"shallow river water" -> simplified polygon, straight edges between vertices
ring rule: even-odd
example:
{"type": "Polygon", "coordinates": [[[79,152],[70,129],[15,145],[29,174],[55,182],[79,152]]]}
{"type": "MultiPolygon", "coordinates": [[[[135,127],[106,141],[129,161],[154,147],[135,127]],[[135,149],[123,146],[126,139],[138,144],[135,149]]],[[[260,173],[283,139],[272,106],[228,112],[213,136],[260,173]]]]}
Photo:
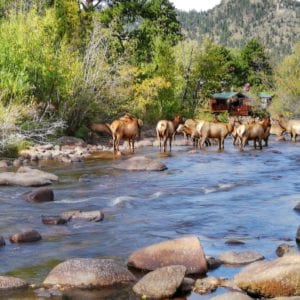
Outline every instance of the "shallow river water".
{"type": "MultiPolygon", "coordinates": [[[[20,187],[0,187],[0,235],[6,237],[22,229],[33,228],[39,231],[43,237],[41,242],[30,244],[9,244],[0,249],[0,274],[11,274],[28,280],[34,283],[41,283],[49,271],[59,262],[72,257],[114,257],[124,262],[133,251],[144,246],[184,235],[197,235],[200,239],[206,255],[216,256],[228,250],[255,250],[261,253],[268,259],[275,258],[275,249],[281,243],[291,240],[290,244],[295,244],[294,240],[300,217],[293,209],[300,200],[300,143],[282,142],[271,141],[269,147],[260,151],[247,147],[243,153],[232,146],[230,138],[226,142],[224,152],[218,152],[215,146],[190,154],[191,147],[175,146],[170,156],[161,156],[157,148],[151,147],[137,149],[137,155],[146,155],[160,160],[167,165],[168,170],[163,172],[127,172],[113,169],[119,161],[112,159],[97,159],[71,165],[48,165],[41,168],[59,175],[60,181],[52,186],[55,194],[55,203],[31,204],[22,199],[22,194],[32,189],[20,187]],[[54,215],[66,211],[75,209],[87,210],[102,209],[106,215],[104,221],[97,223],[79,223],[71,222],[65,226],[49,226],[41,224],[41,215],[54,215]],[[235,238],[244,241],[244,245],[235,246],[225,245],[226,240],[235,238]]],[[[131,292],[127,290],[107,290],[93,299],[135,299],[131,292]]],[[[216,276],[232,277],[240,268],[222,267],[208,274],[216,276]]],[[[33,299],[28,294],[9,295],[5,299],[33,299]]],[[[208,299],[212,296],[201,296],[192,293],[187,299],[208,299]]],[[[86,295],[81,299],[89,299],[86,295]]],[[[217,293],[225,292],[221,289],[217,293]]]]}

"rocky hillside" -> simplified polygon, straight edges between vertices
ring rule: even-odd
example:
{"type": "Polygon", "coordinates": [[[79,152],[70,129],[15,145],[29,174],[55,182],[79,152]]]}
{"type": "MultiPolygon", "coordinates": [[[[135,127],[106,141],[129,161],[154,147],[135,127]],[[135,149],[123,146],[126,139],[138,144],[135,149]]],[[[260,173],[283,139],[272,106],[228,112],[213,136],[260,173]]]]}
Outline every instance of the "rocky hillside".
{"type": "Polygon", "coordinates": [[[296,41],[300,41],[300,2],[295,0],[222,0],[221,4],[206,12],[200,12],[192,11],[188,12],[178,11],[178,19],[182,23],[183,31],[189,38],[201,41],[203,38],[208,37],[212,38],[217,42],[225,46],[232,47],[242,47],[250,38],[256,38],[263,42],[268,50],[276,54],[283,55],[290,53],[291,49],[296,41]]]}

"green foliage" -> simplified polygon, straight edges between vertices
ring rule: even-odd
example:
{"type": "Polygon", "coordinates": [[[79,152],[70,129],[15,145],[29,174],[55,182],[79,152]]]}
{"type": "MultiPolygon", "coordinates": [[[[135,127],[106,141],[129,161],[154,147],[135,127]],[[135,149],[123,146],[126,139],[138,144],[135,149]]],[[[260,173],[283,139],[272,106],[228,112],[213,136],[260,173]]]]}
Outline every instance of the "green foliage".
{"type": "Polygon", "coordinates": [[[273,101],[272,105],[270,109],[272,113],[280,113],[284,112],[291,117],[300,117],[300,43],[297,43],[294,48],[293,54],[285,58],[278,66],[275,71],[276,90],[275,93],[276,97],[273,101]]]}

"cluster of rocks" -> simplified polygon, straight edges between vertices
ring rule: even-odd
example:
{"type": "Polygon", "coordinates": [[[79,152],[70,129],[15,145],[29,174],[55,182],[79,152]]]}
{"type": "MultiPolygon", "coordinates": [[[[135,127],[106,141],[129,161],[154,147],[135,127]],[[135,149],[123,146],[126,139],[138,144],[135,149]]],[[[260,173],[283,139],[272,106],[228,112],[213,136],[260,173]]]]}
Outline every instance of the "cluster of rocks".
{"type": "MultiPolygon", "coordinates": [[[[36,294],[63,294],[72,289],[98,289],[119,284],[132,286],[133,292],[142,298],[149,299],[164,299],[193,291],[200,294],[211,294],[219,287],[226,287],[230,292],[210,298],[217,300],[237,299],[241,300],[253,299],[250,295],[257,297],[280,299],[274,297],[291,297],[300,295],[300,256],[299,252],[286,253],[281,257],[271,261],[256,261],[264,258],[253,252],[232,253],[220,256],[221,263],[234,265],[249,264],[232,279],[213,277],[204,277],[210,269],[209,261],[213,261],[211,257],[206,257],[198,237],[190,236],[172,240],[166,241],[140,249],[132,253],[128,259],[127,267],[118,261],[111,259],[74,258],[58,264],[48,275],[43,282],[43,287],[36,290],[36,294]],[[130,270],[131,267],[149,272],[138,280],[130,270]],[[195,276],[202,278],[195,280],[195,276]]],[[[29,284],[20,279],[0,275],[0,291],[15,288],[26,288],[29,284]]]]}

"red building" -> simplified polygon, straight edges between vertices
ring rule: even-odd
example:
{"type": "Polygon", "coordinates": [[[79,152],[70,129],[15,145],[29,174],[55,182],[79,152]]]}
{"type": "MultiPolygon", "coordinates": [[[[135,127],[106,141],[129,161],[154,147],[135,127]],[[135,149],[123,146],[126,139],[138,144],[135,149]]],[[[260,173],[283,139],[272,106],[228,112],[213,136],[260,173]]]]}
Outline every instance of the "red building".
{"type": "Polygon", "coordinates": [[[250,98],[246,94],[238,92],[221,92],[223,93],[219,93],[213,94],[211,99],[210,100],[210,109],[211,113],[218,113],[227,112],[232,116],[247,116],[250,114],[251,108],[250,102],[251,102],[250,98]]]}

